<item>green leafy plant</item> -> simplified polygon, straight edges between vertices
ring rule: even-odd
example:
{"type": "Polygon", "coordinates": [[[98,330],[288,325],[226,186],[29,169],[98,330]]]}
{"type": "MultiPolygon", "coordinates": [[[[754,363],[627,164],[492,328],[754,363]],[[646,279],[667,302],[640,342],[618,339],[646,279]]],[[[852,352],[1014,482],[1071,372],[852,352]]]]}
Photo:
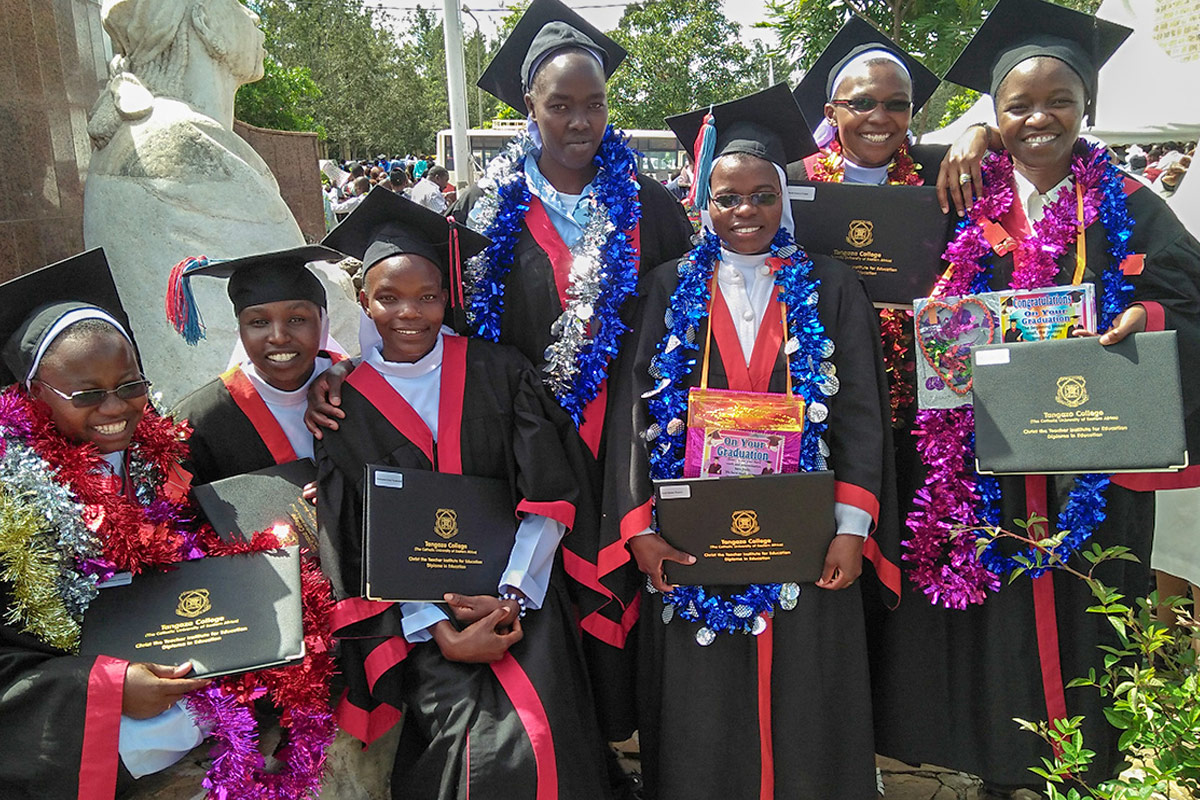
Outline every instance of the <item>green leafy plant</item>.
{"type": "Polygon", "coordinates": [[[1173,629],[1155,616],[1161,602],[1156,593],[1130,600],[1095,577],[1099,565],[1116,560],[1139,561],[1129,548],[1117,546],[1105,548],[1096,543],[1078,553],[1087,564],[1081,569],[1065,562],[1058,548],[1069,530],[1045,538],[1038,535],[1047,529],[1048,519],[1037,515],[1014,523],[1021,533],[995,528],[962,530],[963,535],[976,535],[979,552],[998,539],[1012,538],[1033,555],[1013,557],[1020,564],[1009,576],[1010,584],[1031,569],[1053,566],[1085,582],[1098,602],[1086,611],[1104,616],[1115,633],[1115,644],[1100,645],[1103,654],[1102,667],[1069,682],[1067,687],[1090,687],[1108,702],[1104,712],[1109,724],[1121,731],[1117,747],[1133,767],[1116,778],[1091,785],[1085,777],[1096,753],[1088,749],[1081,730],[1083,716],[1049,722],[1016,719],[1017,725],[1047,741],[1055,754],[1030,770],[1045,781],[1048,800],[1149,800],[1153,798],[1192,798],[1200,791],[1200,678],[1197,674],[1197,654],[1190,640],[1200,634],[1191,601],[1180,597],[1162,598],[1161,603],[1177,621],[1173,629]]]}

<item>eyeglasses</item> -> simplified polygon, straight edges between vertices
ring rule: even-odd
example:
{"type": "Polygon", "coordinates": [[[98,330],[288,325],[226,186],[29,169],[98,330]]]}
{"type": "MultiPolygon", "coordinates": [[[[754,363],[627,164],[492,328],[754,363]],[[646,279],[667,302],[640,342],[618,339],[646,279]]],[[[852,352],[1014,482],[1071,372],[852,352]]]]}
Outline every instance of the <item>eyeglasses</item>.
{"type": "Polygon", "coordinates": [[[868,113],[874,110],[878,105],[882,104],[885,111],[895,113],[908,111],[912,106],[912,101],[895,99],[882,101],[869,97],[857,97],[855,98],[830,100],[832,105],[845,107],[856,113],[868,113]]]}
{"type": "Polygon", "coordinates": [[[147,395],[151,382],[144,378],[139,380],[126,383],[110,390],[94,389],[65,393],[40,379],[34,379],[39,383],[48,388],[61,398],[70,401],[75,408],[85,408],[98,406],[102,404],[109,394],[115,394],[120,400],[130,400],[147,395]]]}
{"type": "Polygon", "coordinates": [[[727,210],[737,208],[747,202],[754,206],[774,206],[780,197],[780,193],[774,192],[757,192],[748,195],[734,194],[726,194],[716,195],[711,198],[712,202],[720,208],[727,210]]]}

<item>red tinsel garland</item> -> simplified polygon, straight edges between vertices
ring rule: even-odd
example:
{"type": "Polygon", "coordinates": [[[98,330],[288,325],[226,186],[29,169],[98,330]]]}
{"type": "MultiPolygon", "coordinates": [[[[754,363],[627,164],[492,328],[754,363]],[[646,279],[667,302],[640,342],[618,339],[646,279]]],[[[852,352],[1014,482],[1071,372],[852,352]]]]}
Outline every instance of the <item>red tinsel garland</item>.
{"type": "MultiPolygon", "coordinates": [[[[102,543],[105,559],[117,569],[137,574],[151,567],[163,567],[179,562],[183,556],[195,557],[201,554],[190,545],[195,534],[189,530],[192,514],[187,504],[186,487],[169,480],[180,460],[186,456],[189,428],[148,409],[135,429],[130,448],[131,459],[146,465],[157,479],[153,481],[155,497],[149,508],[125,492],[115,491],[106,463],[93,444],[69,441],[59,433],[44,406],[24,395],[32,428],[28,443],[39,456],[57,469],[56,481],[69,487],[78,502],[85,506],[84,521],[102,543]]],[[[25,394],[19,387],[7,390],[25,394]]]]}
{"type": "MultiPolygon", "coordinates": [[[[208,717],[230,725],[215,730],[214,762],[204,783],[212,799],[296,800],[313,796],[319,788],[325,749],[336,733],[330,707],[330,681],[335,669],[329,620],[333,605],[329,583],[313,559],[304,558],[301,569],[302,618],[306,655],[302,663],[218,679],[208,688],[189,696],[189,703],[212,711],[208,717]],[[252,710],[253,700],[266,695],[282,710],[280,722],[289,739],[275,754],[286,766],[281,773],[265,773],[256,750],[257,732],[252,710]]],[[[67,486],[83,508],[84,521],[95,534],[112,569],[137,573],[204,556],[224,556],[279,548],[282,542],[273,530],[256,533],[250,541],[223,541],[209,525],[197,521],[188,502],[188,477],[177,465],[187,454],[188,427],[147,408],[131,439],[126,482],[132,490],[118,491],[104,460],[92,444],[69,441],[58,432],[46,409],[19,387],[11,387],[30,421],[25,443],[56,470],[46,478],[67,486]]]]}

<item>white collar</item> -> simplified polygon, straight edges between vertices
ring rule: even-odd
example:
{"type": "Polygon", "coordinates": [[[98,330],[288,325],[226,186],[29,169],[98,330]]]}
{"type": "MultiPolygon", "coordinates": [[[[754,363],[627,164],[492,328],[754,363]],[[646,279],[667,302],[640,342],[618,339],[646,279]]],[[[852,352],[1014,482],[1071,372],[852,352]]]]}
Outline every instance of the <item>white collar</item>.
{"type": "Polygon", "coordinates": [[[111,470],[113,475],[119,478],[123,479],[125,475],[125,467],[124,462],[125,450],[100,455],[107,464],[111,470]]]}
{"type": "Polygon", "coordinates": [[[322,371],[316,362],[322,359],[318,355],[311,374],[301,387],[293,391],[285,391],[277,388],[268,383],[257,370],[254,364],[248,359],[240,364],[241,368],[265,402],[271,404],[287,406],[297,406],[307,403],[307,389],[322,371]]]}
{"type": "Polygon", "coordinates": [[[721,246],[720,260],[722,264],[727,264],[734,267],[757,267],[765,264],[767,259],[771,256],[770,252],[759,254],[741,254],[721,246]]]}
{"type": "Polygon", "coordinates": [[[385,360],[382,353],[382,343],[377,345],[368,351],[366,360],[369,364],[383,375],[409,379],[422,377],[431,373],[440,368],[442,364],[444,348],[443,340],[446,335],[453,335],[450,329],[443,326],[431,351],[416,362],[394,362],[385,360]]]}
{"type": "Polygon", "coordinates": [[[1034,184],[1018,171],[1014,169],[1013,174],[1016,187],[1016,199],[1020,202],[1028,220],[1032,224],[1040,220],[1044,214],[1045,207],[1055,201],[1060,190],[1073,185],[1073,175],[1069,173],[1065,178],[1045,193],[1041,193],[1034,184]]]}
{"type": "Polygon", "coordinates": [[[857,184],[882,185],[887,182],[888,172],[888,164],[877,167],[866,167],[858,165],[843,155],[843,163],[844,169],[843,182],[857,184]]]}

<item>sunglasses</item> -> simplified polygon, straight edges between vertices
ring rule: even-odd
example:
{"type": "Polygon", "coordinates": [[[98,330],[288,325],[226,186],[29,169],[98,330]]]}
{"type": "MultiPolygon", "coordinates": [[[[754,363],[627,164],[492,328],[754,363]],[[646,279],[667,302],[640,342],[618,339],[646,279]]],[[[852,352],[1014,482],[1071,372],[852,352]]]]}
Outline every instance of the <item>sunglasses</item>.
{"type": "Polygon", "coordinates": [[[747,195],[735,194],[724,194],[712,196],[711,201],[720,208],[727,210],[737,208],[747,202],[754,206],[774,206],[780,197],[780,193],[774,192],[758,192],[747,195]]]}
{"type": "Polygon", "coordinates": [[[95,407],[101,405],[110,394],[114,394],[121,400],[130,400],[146,396],[151,385],[150,381],[144,378],[139,380],[126,383],[110,390],[98,389],[92,389],[73,392],[68,394],[63,392],[40,379],[34,379],[39,383],[48,388],[62,399],[70,401],[74,407],[79,408],[95,407]]]}
{"type": "Polygon", "coordinates": [[[895,99],[884,101],[880,101],[870,97],[857,97],[848,99],[838,99],[830,101],[832,105],[845,107],[856,113],[867,113],[873,111],[878,105],[882,104],[885,111],[895,113],[908,111],[912,106],[912,101],[895,99]]]}

